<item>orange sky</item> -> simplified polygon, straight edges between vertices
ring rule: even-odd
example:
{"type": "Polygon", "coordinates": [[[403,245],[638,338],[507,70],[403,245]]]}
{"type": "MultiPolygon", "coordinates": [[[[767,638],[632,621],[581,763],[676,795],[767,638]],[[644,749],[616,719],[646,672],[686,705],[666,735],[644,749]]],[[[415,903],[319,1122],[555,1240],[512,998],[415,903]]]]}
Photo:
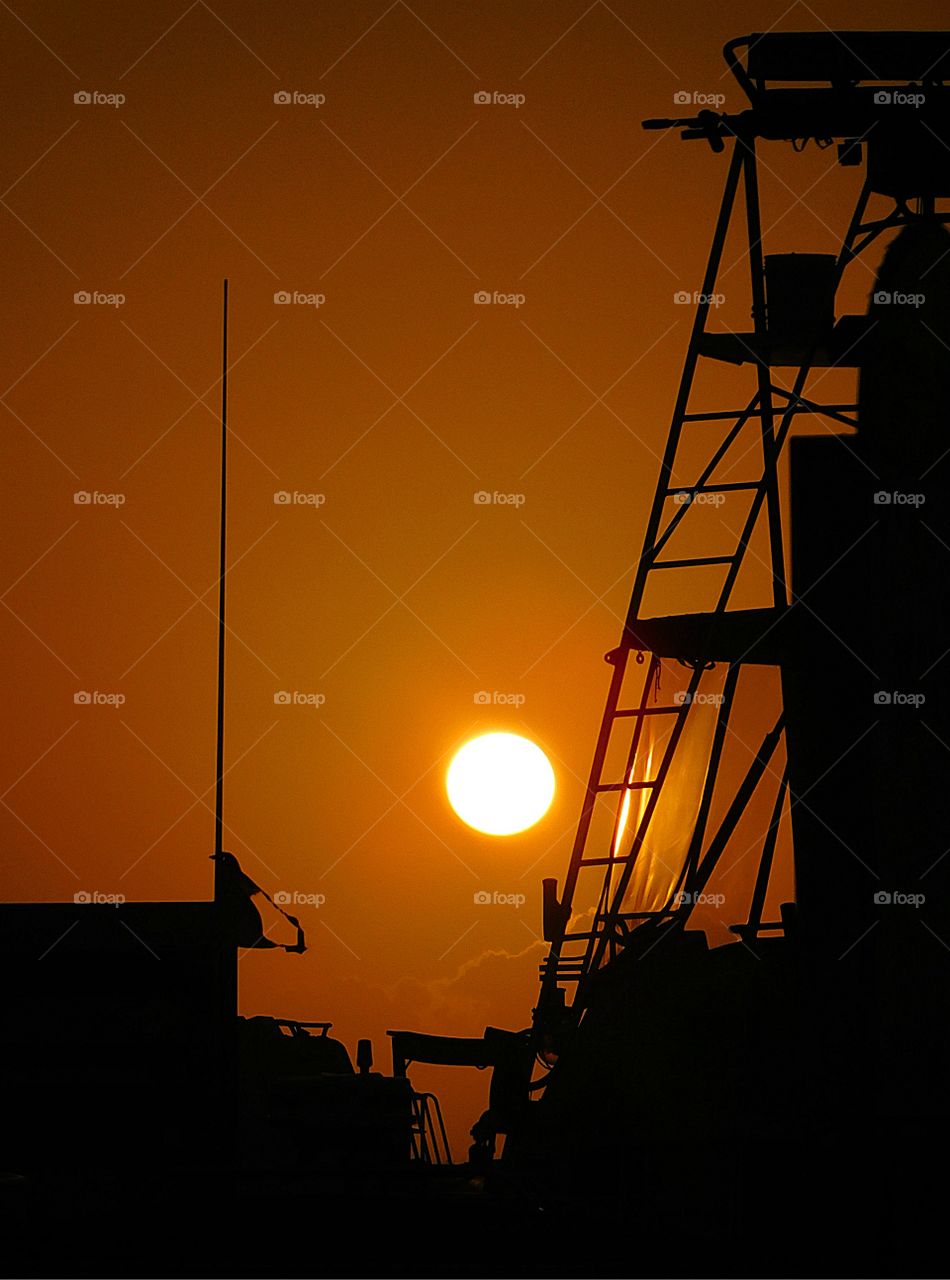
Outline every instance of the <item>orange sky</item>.
{"type": "MultiPolygon", "coordinates": [[[[205,898],[211,890],[220,280],[232,280],[231,485],[226,843],[270,892],[323,896],[322,906],[299,908],[313,947],[304,958],[246,954],[240,965],[243,1010],[332,1020],[350,1049],[366,1034],[388,1068],[387,1025],[477,1035],[485,1025],[527,1026],[534,1001],[542,875],[563,875],[607,682],[601,656],[618,638],[692,314],[673,295],[698,285],[726,161],[703,145],[640,130],[641,117],[677,113],[674,92],[724,94],[727,109],[744,104],[719,55],[724,40],[751,30],[939,26],[938,6],[922,3],[674,3],[351,3],[110,3],[21,0],[0,10],[5,60],[2,93],[4,553],[3,897],[57,901],[86,890],[138,899],[205,898]],[[493,727],[524,731],[544,746],[558,771],[558,797],[538,828],[505,841],[478,835],[454,819],[442,792],[446,757],[468,734],[493,727]],[[478,890],[525,896],[522,906],[474,904],[478,890]],[[322,695],[323,705],[275,705],[279,690],[322,695]],[[521,305],[475,305],[477,291],[524,296],[521,305]],[[521,504],[475,504],[477,490],[522,495],[521,504]],[[122,705],[76,705],[77,691],[122,696],[122,705]],[[324,297],[322,305],[275,305],[275,292],[324,297]],[[322,503],[275,504],[275,491],[322,495],[322,503]],[[519,706],[477,704],[480,690],[523,698],[519,706]],[[323,103],[275,103],[274,94],[323,95],[323,103]],[[123,500],[75,504],[77,490],[123,500]],[[524,102],[473,100],[486,91],[524,102]]],[[[832,252],[860,174],[774,143],[764,151],[767,250],[832,252]]],[[[488,1082],[419,1073],[448,1099],[458,1149],[488,1082]]],[[[745,264],[736,243],[724,284],[731,323],[747,320],[745,264]]]]}

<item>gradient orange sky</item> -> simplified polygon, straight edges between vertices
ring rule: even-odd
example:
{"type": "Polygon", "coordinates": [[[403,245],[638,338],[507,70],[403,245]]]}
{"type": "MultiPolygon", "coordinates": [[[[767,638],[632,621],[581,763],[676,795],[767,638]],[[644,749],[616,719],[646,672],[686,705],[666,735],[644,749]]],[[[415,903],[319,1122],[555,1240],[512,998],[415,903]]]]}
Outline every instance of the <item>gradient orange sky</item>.
{"type": "MultiPolygon", "coordinates": [[[[231,278],[231,458],[226,843],[267,890],[324,900],[298,909],[312,947],[305,957],[246,953],[240,963],[242,1011],[331,1020],[350,1049],[366,1034],[388,1070],[387,1026],[461,1034],[528,1025],[536,989],[541,876],[563,876],[608,679],[600,656],[618,641],[692,315],[674,294],[698,287],[727,160],[674,135],[641,132],[641,117],[682,113],[673,94],[724,94],[726,110],[745,105],[719,54],[725,39],[755,30],[940,26],[942,9],[931,3],[570,3],[404,3],[108,3],[4,2],[2,102],[4,568],[3,898],[63,901],[78,892],[120,893],[133,900],[211,896],[220,299],[222,277],[231,278]],[[559,777],[555,804],[537,828],[504,841],[461,825],[444,800],[447,757],[466,736],[491,728],[527,733],[547,750],[559,777]],[[524,896],[523,906],[475,904],[478,891],[524,896]],[[77,691],[122,696],[122,705],[74,703],[77,691]],[[322,704],[274,704],[277,691],[321,696],[322,704]],[[475,304],[478,292],[523,296],[523,304],[475,304]],[[475,503],[476,491],[522,495],[522,503],[475,503]],[[276,491],[321,496],[322,502],[274,503],[276,491]],[[322,103],[274,103],[276,94],[323,95],[322,103]],[[277,291],[326,299],[278,306],[277,291]],[[78,490],[123,500],[75,504],[78,490]],[[78,292],[125,298],[77,305],[78,292]],[[480,691],[521,700],[480,704],[480,691]],[[524,98],[478,104],[476,93],[524,98]]],[[[833,252],[861,177],[828,154],[767,145],[762,183],[768,251],[833,252]]],[[[442,1071],[417,1076],[447,1098],[458,1152],[488,1084],[442,1071]]],[[[747,269],[738,242],[727,253],[725,322],[747,324],[747,269]]],[[[863,311],[870,271],[852,300],[863,311]]]]}

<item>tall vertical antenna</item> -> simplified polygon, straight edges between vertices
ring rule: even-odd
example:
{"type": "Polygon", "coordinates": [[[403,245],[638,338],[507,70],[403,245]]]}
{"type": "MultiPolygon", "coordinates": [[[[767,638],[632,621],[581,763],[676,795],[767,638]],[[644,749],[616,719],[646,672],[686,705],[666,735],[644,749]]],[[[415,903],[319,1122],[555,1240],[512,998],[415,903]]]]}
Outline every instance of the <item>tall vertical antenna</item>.
{"type": "MultiPolygon", "coordinates": [[[[228,339],[228,280],[224,279],[223,287],[221,414],[220,520],[220,545],[218,617],[216,756],[215,831],[215,854],[220,855],[223,848],[223,793],[224,747],[225,669],[225,578],[227,563],[227,439],[228,339]]],[[[216,859],[214,876],[215,896],[217,900],[220,881],[220,861],[216,859]]]]}

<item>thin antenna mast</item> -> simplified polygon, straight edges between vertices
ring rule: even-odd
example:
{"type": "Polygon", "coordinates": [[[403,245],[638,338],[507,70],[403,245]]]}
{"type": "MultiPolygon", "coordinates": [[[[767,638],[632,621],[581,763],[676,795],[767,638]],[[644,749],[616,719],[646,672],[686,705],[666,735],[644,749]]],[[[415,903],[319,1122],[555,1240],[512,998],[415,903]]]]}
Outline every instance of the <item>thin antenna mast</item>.
{"type": "Polygon", "coordinates": [[[223,284],[221,411],[220,521],[220,546],[218,616],[216,755],[215,830],[215,899],[219,896],[220,859],[216,857],[223,851],[223,806],[225,671],[225,585],[227,541],[227,435],[228,341],[228,279],[223,284]]]}

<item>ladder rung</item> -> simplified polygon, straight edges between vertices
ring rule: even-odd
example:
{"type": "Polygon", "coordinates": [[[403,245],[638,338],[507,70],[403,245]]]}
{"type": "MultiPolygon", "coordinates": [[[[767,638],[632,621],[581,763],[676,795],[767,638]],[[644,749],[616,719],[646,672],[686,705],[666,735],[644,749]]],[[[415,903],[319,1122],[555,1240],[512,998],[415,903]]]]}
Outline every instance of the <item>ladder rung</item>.
{"type": "MultiPolygon", "coordinates": [[[[761,418],[762,409],[749,410],[744,408],[738,410],[718,411],[707,413],[691,413],[683,415],[682,422],[707,422],[739,419],[740,418],[761,418]]],[[[851,404],[822,404],[801,400],[796,408],[796,413],[807,414],[843,413],[856,410],[858,406],[851,404]]],[[[787,406],[773,405],[772,412],[774,417],[781,417],[787,410],[787,406]]],[[[781,388],[773,388],[774,394],[782,394],[791,400],[791,393],[781,388]]]]}
{"type": "Polygon", "coordinates": [[[682,493],[714,493],[753,490],[757,490],[762,486],[763,480],[748,482],[731,482],[714,485],[700,485],[672,487],[665,490],[667,497],[682,493]]]}
{"type": "Polygon", "coordinates": [[[623,855],[598,858],[582,858],[579,865],[586,866],[602,866],[626,863],[630,860],[629,855],[623,855]]]}
{"type": "Polygon", "coordinates": [[[654,787],[657,783],[655,781],[633,782],[625,782],[605,784],[597,784],[593,789],[597,792],[614,792],[628,790],[641,790],[654,787]]]}
{"type": "Polygon", "coordinates": [[[762,416],[762,410],[743,408],[736,410],[713,411],[706,413],[685,413],[682,418],[682,422],[709,422],[713,421],[757,418],[762,416]]]}
{"type": "Polygon", "coordinates": [[[672,706],[641,708],[631,708],[616,710],[613,714],[613,718],[642,716],[649,715],[661,715],[678,714],[687,706],[687,702],[672,706]]]}
{"type": "Polygon", "coordinates": [[[708,557],[704,558],[662,561],[656,561],[650,566],[651,570],[662,569],[672,569],[688,567],[694,567],[723,564],[732,564],[736,557],[732,556],[708,557]]]}

